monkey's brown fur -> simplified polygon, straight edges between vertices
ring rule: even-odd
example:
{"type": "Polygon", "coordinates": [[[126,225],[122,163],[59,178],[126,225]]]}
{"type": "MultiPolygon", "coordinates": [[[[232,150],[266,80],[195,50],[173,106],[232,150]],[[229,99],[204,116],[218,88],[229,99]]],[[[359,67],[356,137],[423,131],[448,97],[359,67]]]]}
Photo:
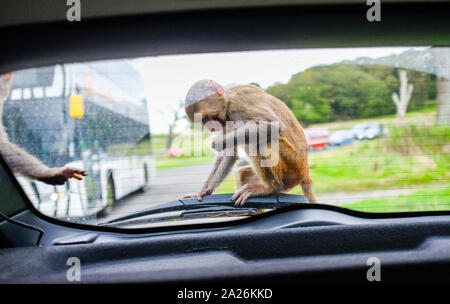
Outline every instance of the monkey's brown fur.
{"type": "MultiPolygon", "coordinates": [[[[279,145],[279,160],[275,165],[267,167],[260,166],[262,160],[268,160],[270,156],[264,157],[259,154],[255,156],[249,156],[253,165],[240,168],[237,172],[237,185],[238,189],[231,199],[236,201],[236,205],[244,205],[248,197],[266,195],[279,192],[287,192],[297,185],[301,186],[304,194],[312,204],[316,202],[312,187],[312,181],[309,175],[308,160],[308,147],[305,135],[299,122],[289,108],[280,100],[254,85],[240,85],[224,89],[224,94],[214,94],[186,108],[187,115],[190,120],[194,121],[194,113],[201,113],[203,123],[214,121],[221,124],[226,137],[236,137],[240,130],[226,130],[225,121],[260,122],[277,122],[282,126],[278,135],[279,145]]],[[[228,174],[236,160],[237,156],[222,156],[218,155],[210,175],[199,193],[186,196],[189,197],[196,196],[200,201],[202,196],[212,193],[228,174]]],[[[245,151],[249,154],[249,142],[245,142],[245,151]]],[[[213,148],[218,144],[214,141],[213,148]]]]}

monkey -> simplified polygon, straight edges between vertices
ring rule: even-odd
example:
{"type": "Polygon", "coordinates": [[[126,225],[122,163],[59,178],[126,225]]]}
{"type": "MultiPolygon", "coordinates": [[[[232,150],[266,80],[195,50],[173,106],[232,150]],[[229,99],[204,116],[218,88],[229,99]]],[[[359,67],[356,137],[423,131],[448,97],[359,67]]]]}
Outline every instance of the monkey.
{"type": "Polygon", "coordinates": [[[73,178],[77,180],[81,180],[87,175],[85,171],[77,168],[67,167],[49,168],[39,160],[16,145],[10,142],[1,120],[4,103],[9,94],[12,83],[12,72],[0,75],[0,154],[13,171],[13,172],[34,180],[38,180],[51,185],[63,185],[69,178],[73,178]]]}
{"type": "Polygon", "coordinates": [[[190,122],[195,122],[195,114],[209,131],[218,135],[212,141],[212,148],[218,152],[211,172],[199,192],[184,196],[184,198],[195,197],[201,202],[203,196],[212,194],[229,173],[237,160],[236,149],[236,144],[242,143],[252,165],[244,166],[237,170],[236,177],[237,190],[231,199],[238,206],[244,206],[249,197],[262,196],[278,193],[286,193],[297,185],[301,186],[303,193],[310,203],[317,203],[313,190],[308,164],[308,146],[305,134],[298,120],[284,102],[266,92],[259,87],[251,84],[227,86],[225,88],[212,80],[200,80],[193,84],[186,95],[185,104],[185,111],[190,122]],[[259,144],[267,140],[267,147],[275,152],[276,162],[271,165],[262,165],[273,156],[263,155],[259,144]],[[252,149],[258,153],[251,154],[252,149]]]}

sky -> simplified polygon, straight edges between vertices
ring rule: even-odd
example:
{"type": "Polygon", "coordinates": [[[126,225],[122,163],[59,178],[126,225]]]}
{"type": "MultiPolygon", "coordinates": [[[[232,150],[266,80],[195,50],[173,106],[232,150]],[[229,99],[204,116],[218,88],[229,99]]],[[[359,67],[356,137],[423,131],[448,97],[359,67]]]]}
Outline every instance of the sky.
{"type": "MultiPolygon", "coordinates": [[[[317,65],[335,63],[347,59],[355,59],[359,57],[369,57],[376,58],[392,54],[400,53],[411,48],[399,47],[378,47],[374,48],[309,49],[297,50],[250,51],[244,52],[218,53],[160,56],[140,58],[133,61],[134,65],[142,75],[148,104],[150,126],[152,134],[166,133],[173,112],[179,102],[183,102],[187,92],[192,84],[201,79],[211,79],[224,86],[230,84],[243,84],[253,82],[259,83],[263,89],[278,82],[286,83],[292,75],[317,65]]],[[[178,131],[186,127],[187,121],[181,121],[177,126],[178,131]]]]}

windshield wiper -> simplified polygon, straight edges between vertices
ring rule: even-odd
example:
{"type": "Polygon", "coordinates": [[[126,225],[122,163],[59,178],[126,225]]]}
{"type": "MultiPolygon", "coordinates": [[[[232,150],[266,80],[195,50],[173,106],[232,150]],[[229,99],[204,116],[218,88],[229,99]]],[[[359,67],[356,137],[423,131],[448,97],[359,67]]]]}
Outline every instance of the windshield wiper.
{"type": "MultiPolygon", "coordinates": [[[[162,218],[160,217],[157,221],[164,219],[170,220],[181,217],[188,218],[192,218],[199,214],[201,218],[201,214],[217,212],[219,214],[226,212],[231,215],[247,215],[247,216],[259,214],[261,209],[269,209],[273,210],[290,206],[302,204],[308,204],[307,199],[301,195],[276,194],[266,197],[255,197],[249,198],[244,207],[235,207],[231,198],[233,194],[215,194],[203,197],[203,201],[199,202],[196,198],[182,199],[170,202],[160,204],[135,212],[99,223],[98,225],[113,225],[131,222],[131,220],[162,213],[181,211],[182,215],[172,216],[162,218]]],[[[148,221],[152,221],[150,218],[148,221]]]]}

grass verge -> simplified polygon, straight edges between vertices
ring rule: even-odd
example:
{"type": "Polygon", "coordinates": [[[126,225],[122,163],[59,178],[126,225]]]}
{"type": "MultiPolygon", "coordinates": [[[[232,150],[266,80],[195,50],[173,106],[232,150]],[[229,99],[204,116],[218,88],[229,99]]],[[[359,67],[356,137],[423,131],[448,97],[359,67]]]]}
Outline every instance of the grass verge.
{"type": "Polygon", "coordinates": [[[381,213],[394,212],[430,211],[450,210],[450,184],[438,189],[422,189],[408,195],[402,195],[392,198],[368,199],[356,203],[344,205],[342,207],[360,211],[381,213]]]}

